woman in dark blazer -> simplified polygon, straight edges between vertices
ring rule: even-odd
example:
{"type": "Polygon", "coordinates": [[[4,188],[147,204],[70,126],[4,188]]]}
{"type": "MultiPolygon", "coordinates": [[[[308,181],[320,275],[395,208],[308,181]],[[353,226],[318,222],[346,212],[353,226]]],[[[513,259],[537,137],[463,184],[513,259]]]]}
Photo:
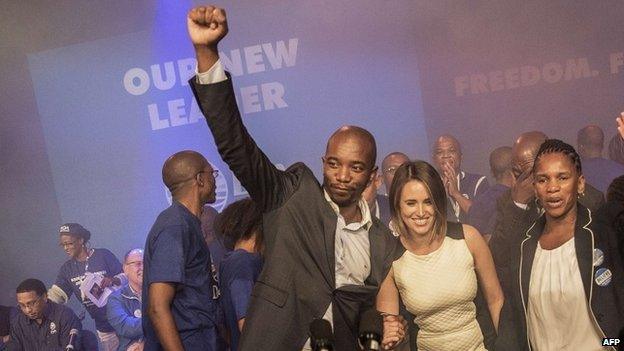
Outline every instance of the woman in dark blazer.
{"type": "Polygon", "coordinates": [[[523,241],[512,259],[513,293],[506,301],[502,314],[498,341],[499,349],[530,350],[603,350],[603,338],[616,338],[624,323],[624,301],[622,268],[613,254],[613,232],[596,219],[592,212],[578,203],[578,197],[583,195],[585,184],[580,159],[573,147],[559,140],[551,139],[544,142],[536,156],[533,173],[536,197],[543,210],[543,215],[529,228],[523,241]]]}

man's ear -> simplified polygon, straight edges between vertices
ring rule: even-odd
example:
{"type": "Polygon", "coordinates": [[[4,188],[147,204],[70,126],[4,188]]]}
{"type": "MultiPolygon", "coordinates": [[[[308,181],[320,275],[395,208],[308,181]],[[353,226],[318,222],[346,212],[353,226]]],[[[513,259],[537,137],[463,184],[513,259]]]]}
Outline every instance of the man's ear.
{"type": "Polygon", "coordinates": [[[371,171],[371,173],[367,182],[367,186],[369,186],[372,182],[376,182],[375,184],[377,188],[379,185],[379,183],[377,183],[379,177],[378,176],[378,167],[376,166],[374,166],[371,171]]]}

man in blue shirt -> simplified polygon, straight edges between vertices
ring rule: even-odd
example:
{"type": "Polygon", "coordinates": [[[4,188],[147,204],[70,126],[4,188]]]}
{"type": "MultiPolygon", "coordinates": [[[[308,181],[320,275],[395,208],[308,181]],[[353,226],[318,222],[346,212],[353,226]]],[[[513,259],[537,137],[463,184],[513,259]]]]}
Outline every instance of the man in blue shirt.
{"type": "Polygon", "coordinates": [[[475,198],[472,205],[469,210],[467,218],[467,223],[473,226],[489,241],[494,231],[496,220],[496,206],[498,198],[502,196],[513,185],[514,179],[512,168],[512,147],[503,146],[492,151],[489,160],[491,172],[497,183],[490,187],[480,194],[475,198]]]}
{"type": "Polygon", "coordinates": [[[624,174],[624,165],[608,159],[603,158],[602,154],[604,146],[604,134],[601,128],[596,125],[589,125],[578,131],[577,138],[577,146],[578,152],[582,159],[583,171],[586,181],[605,194],[610,183],[617,177],[624,174]]]}
{"type": "Polygon", "coordinates": [[[143,272],[143,250],[139,249],[132,249],[125,255],[124,260],[123,269],[128,279],[128,284],[111,294],[108,299],[107,308],[107,317],[109,322],[114,329],[119,339],[119,351],[129,351],[142,350],[143,344],[142,338],[143,336],[141,303],[143,272]]]}
{"type": "Polygon", "coordinates": [[[217,305],[218,290],[210,270],[210,254],[202,233],[200,219],[203,204],[215,202],[215,180],[216,172],[202,155],[194,151],[181,151],[168,158],[163,165],[162,174],[163,181],[172,194],[173,202],[171,206],[159,214],[150,231],[145,244],[142,298],[143,324],[145,343],[144,350],[218,350],[218,338],[215,324],[217,305]]]}
{"type": "Polygon", "coordinates": [[[16,290],[17,301],[21,312],[16,315],[11,324],[10,340],[7,345],[7,349],[12,351],[43,350],[64,350],[71,343],[76,350],[80,350],[80,336],[82,329],[80,321],[71,309],[48,300],[45,285],[38,279],[28,279],[19,284],[16,290]]]}

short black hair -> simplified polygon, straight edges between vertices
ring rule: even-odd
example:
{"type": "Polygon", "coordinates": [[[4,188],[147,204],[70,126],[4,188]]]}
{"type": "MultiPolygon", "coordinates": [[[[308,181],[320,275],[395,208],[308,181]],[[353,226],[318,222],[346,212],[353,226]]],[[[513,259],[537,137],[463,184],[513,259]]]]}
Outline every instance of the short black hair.
{"type": "Polygon", "coordinates": [[[16,289],[16,293],[21,293],[34,291],[38,296],[40,296],[47,292],[45,284],[41,281],[33,278],[29,278],[21,282],[16,289]]]}
{"type": "Polygon", "coordinates": [[[255,202],[249,198],[245,198],[228,205],[220,214],[215,223],[216,231],[223,237],[224,245],[228,250],[233,250],[236,243],[240,240],[245,240],[251,238],[255,233],[256,237],[256,249],[260,252],[263,244],[263,233],[262,229],[263,223],[263,216],[262,212],[255,202]]]}
{"type": "Polygon", "coordinates": [[[560,153],[566,156],[570,159],[574,166],[579,176],[582,174],[582,167],[580,157],[574,148],[570,145],[558,139],[546,139],[541,145],[535,157],[533,168],[533,172],[534,174],[537,167],[538,160],[543,154],[560,153]]]}

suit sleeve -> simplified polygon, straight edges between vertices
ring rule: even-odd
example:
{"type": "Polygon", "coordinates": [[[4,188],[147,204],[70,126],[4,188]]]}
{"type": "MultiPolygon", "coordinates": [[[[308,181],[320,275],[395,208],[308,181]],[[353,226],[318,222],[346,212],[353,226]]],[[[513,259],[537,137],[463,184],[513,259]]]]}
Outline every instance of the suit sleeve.
{"type": "Polygon", "coordinates": [[[240,113],[236,104],[231,78],[228,73],[228,79],[217,83],[204,85],[197,83],[195,77],[190,79],[189,83],[202,112],[206,119],[221,157],[225,161],[255,202],[261,205],[265,212],[279,207],[293,190],[296,180],[294,175],[277,169],[257,145],[251,137],[243,124],[240,113]]]}
{"type": "Polygon", "coordinates": [[[118,335],[131,339],[138,339],[143,336],[142,325],[142,321],[141,319],[127,313],[123,305],[121,293],[119,290],[109,297],[107,305],[106,305],[108,321],[115,330],[118,335]]]}

